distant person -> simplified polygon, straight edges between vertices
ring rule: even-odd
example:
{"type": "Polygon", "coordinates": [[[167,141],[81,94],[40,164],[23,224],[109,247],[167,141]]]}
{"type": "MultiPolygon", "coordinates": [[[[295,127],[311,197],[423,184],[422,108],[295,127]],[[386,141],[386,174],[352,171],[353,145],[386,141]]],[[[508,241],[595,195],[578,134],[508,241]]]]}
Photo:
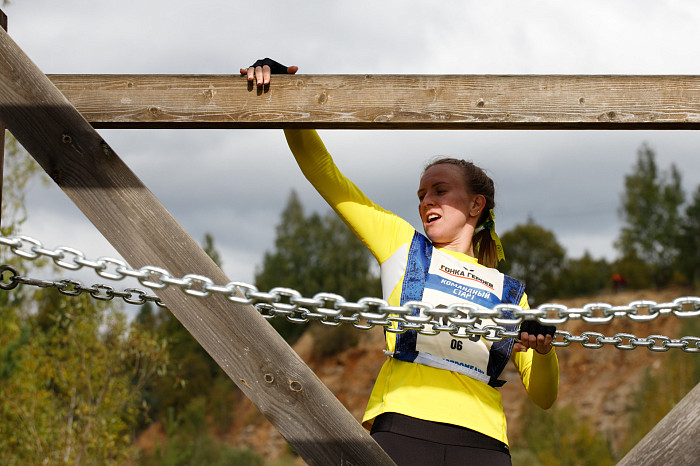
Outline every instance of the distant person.
{"type": "MultiPolygon", "coordinates": [[[[551,344],[555,328],[526,320],[521,327],[520,344],[509,338],[495,343],[476,336],[457,338],[447,333],[427,337],[412,330],[399,334],[385,331],[387,359],[378,375],[362,421],[372,436],[399,465],[477,464],[482,465],[511,465],[506,435],[506,421],[499,387],[506,383],[498,378],[510,358],[515,365],[530,399],[545,410],[555,402],[558,391],[558,360],[551,344]]],[[[493,181],[480,168],[464,160],[441,158],[430,162],[423,171],[418,188],[418,209],[425,235],[418,232],[406,221],[374,203],[340,172],[316,132],[312,130],[284,130],[287,141],[304,175],[372,253],[380,265],[384,299],[396,306],[412,301],[424,301],[436,308],[462,302],[490,309],[498,303],[512,303],[528,309],[524,285],[494,268],[503,254],[495,228],[493,181]]],[[[271,73],[294,74],[298,69],[265,59],[239,71],[258,86],[269,85],[271,73]]],[[[480,326],[495,325],[491,320],[476,321],[480,326]]],[[[367,170],[382,170],[380,160],[367,170]]],[[[391,177],[391,167],[383,169],[391,177]]]]}
{"type": "Polygon", "coordinates": [[[612,275],[613,288],[615,292],[619,292],[623,290],[624,290],[626,284],[626,280],[624,276],[622,274],[616,273],[612,275]]]}

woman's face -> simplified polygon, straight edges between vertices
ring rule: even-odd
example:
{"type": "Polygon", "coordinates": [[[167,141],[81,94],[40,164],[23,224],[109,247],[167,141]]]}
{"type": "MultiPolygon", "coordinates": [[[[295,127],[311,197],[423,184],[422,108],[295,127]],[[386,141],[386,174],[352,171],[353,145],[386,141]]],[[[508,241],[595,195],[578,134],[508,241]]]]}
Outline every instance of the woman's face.
{"type": "Polygon", "coordinates": [[[426,235],[435,246],[460,252],[470,254],[472,247],[472,238],[480,210],[485,202],[484,196],[478,195],[472,195],[468,192],[465,181],[460,168],[454,165],[445,163],[434,165],[427,169],[421,179],[418,191],[419,205],[419,212],[426,235]]]}

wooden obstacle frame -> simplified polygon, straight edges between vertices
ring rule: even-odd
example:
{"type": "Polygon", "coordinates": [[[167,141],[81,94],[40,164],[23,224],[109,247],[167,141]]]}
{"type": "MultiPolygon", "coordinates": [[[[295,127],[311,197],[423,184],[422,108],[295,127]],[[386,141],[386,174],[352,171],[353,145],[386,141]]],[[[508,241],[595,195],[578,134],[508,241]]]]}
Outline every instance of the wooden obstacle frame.
{"type": "MultiPolygon", "coordinates": [[[[45,75],[5,32],[6,20],[0,30],[0,124],[6,127],[133,268],[156,264],[178,277],[190,273],[205,276],[220,284],[230,281],[94,129],[99,128],[304,128],[327,129],[594,129],[617,130],[651,129],[700,130],[700,76],[553,76],[315,75],[276,75],[274,88],[256,87],[238,75],[45,75]]],[[[172,286],[155,292],[184,326],[308,464],[393,464],[388,456],[252,305],[234,303],[217,294],[204,301],[172,286]]],[[[698,449],[700,384],[621,461],[626,465],[657,458],[660,464],[670,458],[696,458],[698,449]]]]}

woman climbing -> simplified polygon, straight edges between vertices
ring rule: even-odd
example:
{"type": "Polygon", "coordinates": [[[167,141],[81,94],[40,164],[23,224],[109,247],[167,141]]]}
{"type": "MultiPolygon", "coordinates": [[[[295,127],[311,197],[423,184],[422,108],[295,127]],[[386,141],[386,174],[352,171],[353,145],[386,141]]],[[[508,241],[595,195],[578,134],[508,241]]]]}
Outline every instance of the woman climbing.
{"type": "MultiPolygon", "coordinates": [[[[534,321],[525,321],[520,329],[520,343],[511,338],[493,343],[476,335],[459,339],[445,332],[428,337],[411,330],[398,334],[385,331],[387,359],[378,374],[362,423],[397,464],[474,464],[511,465],[505,419],[499,387],[506,383],[498,378],[509,360],[514,363],[530,399],[545,410],[552,405],[558,393],[558,361],[552,345],[554,327],[543,326],[534,321]]],[[[374,203],[340,172],[317,133],[312,130],[284,130],[287,142],[304,175],[334,210],[369,249],[380,265],[384,299],[396,306],[412,301],[422,301],[436,308],[464,302],[490,309],[502,302],[528,307],[523,284],[495,269],[503,253],[495,228],[494,182],[481,169],[467,161],[449,158],[435,159],[423,170],[417,192],[418,209],[425,235],[417,231],[406,221],[374,203]]],[[[295,74],[298,67],[287,67],[265,58],[239,71],[258,86],[269,86],[271,73],[295,74]]],[[[489,319],[476,326],[495,325],[489,319]]]]}

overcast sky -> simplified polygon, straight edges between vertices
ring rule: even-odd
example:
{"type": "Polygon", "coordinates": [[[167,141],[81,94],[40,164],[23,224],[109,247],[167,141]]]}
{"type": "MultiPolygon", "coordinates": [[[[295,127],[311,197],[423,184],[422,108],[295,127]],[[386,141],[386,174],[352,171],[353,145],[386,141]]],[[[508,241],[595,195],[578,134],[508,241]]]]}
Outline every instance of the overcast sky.
{"type": "MultiPolygon", "coordinates": [[[[310,74],[697,74],[700,43],[700,2],[690,0],[486,1],[339,1],[327,0],[275,2],[141,0],[137,1],[15,0],[4,7],[11,37],[45,73],[229,74],[267,55],[310,74]]],[[[530,218],[554,232],[570,257],[579,257],[587,250],[595,257],[615,258],[613,243],[621,226],[618,215],[624,175],[630,172],[643,142],[656,151],[658,165],[665,170],[673,163],[680,169],[687,194],[700,185],[700,133],[689,131],[376,131],[338,130],[320,132],[341,170],[376,201],[417,225],[416,192],[420,170],[427,159],[438,154],[468,158],[487,169],[496,182],[497,227],[500,234],[530,218]]],[[[278,217],[292,188],[297,190],[306,209],[325,212],[328,208],[299,173],[280,130],[100,130],[106,140],[194,238],[201,242],[206,232],[213,234],[229,279],[251,282],[266,250],[272,249],[278,217]]],[[[120,257],[57,187],[34,185],[29,194],[29,216],[23,232],[40,240],[46,247],[71,246],[91,257],[120,257]]]]}

